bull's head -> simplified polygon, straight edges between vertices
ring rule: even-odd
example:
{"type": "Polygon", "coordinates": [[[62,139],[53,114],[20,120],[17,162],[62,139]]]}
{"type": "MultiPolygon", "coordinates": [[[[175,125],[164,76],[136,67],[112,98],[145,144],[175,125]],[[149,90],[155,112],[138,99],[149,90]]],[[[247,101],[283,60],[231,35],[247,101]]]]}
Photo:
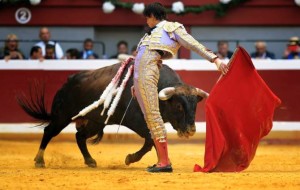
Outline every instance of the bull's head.
{"type": "Polygon", "coordinates": [[[162,103],[161,110],[164,120],[170,122],[173,127],[177,132],[178,136],[183,137],[188,137],[193,135],[196,131],[195,122],[195,118],[197,103],[203,99],[208,97],[208,93],[200,89],[185,85],[174,87],[169,87],[162,89],[159,93],[159,99],[163,101],[162,103]]]}

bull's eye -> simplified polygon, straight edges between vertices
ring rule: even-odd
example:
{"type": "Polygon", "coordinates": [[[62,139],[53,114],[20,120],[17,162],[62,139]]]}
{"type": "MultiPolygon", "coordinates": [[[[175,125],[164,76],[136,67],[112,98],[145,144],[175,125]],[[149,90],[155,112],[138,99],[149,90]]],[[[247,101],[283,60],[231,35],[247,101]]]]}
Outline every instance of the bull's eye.
{"type": "Polygon", "coordinates": [[[179,111],[182,111],[183,109],[182,105],[179,103],[176,105],[176,109],[179,111]]]}

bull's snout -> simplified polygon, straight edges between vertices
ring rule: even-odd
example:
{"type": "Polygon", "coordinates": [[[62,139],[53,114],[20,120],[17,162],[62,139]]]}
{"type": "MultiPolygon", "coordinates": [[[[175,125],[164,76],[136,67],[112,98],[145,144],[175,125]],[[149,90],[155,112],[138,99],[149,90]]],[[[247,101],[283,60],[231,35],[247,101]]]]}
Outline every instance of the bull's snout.
{"type": "Polygon", "coordinates": [[[183,137],[188,138],[189,136],[193,136],[194,135],[196,131],[196,127],[194,123],[193,125],[188,125],[186,129],[186,131],[182,131],[178,130],[177,133],[179,137],[183,137]]]}
{"type": "Polygon", "coordinates": [[[188,132],[189,136],[193,136],[196,132],[196,128],[195,124],[192,125],[188,127],[188,132]]]}

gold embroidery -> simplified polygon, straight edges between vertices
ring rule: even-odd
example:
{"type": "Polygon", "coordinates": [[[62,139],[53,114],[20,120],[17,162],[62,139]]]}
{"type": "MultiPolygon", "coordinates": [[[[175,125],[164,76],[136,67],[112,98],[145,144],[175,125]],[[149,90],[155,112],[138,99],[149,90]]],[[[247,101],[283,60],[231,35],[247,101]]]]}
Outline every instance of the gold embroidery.
{"type": "Polygon", "coordinates": [[[186,48],[191,50],[195,52],[204,58],[210,61],[211,63],[217,57],[211,50],[207,49],[200,43],[196,40],[182,28],[179,28],[174,32],[178,37],[177,41],[178,40],[180,44],[186,48]]]}
{"type": "Polygon", "coordinates": [[[144,110],[144,114],[146,123],[152,134],[155,139],[165,139],[166,133],[163,120],[162,120],[159,109],[159,102],[158,98],[157,85],[159,78],[159,70],[157,65],[160,60],[160,55],[156,51],[152,51],[147,48],[146,49],[140,60],[138,67],[138,71],[139,75],[137,81],[138,88],[136,89],[139,93],[141,97],[136,97],[143,103],[139,105],[144,107],[141,109],[144,110]]]}
{"type": "MultiPolygon", "coordinates": [[[[139,44],[139,46],[149,46],[149,49],[152,50],[160,50],[165,52],[163,56],[160,58],[165,59],[169,59],[176,55],[177,52],[180,47],[180,43],[179,45],[175,40],[173,44],[169,45],[162,44],[161,40],[164,30],[163,32],[164,28],[162,27],[158,27],[160,28],[156,28],[155,31],[153,31],[151,35],[145,35],[145,36],[141,41],[139,44]]],[[[171,27],[170,23],[169,25],[169,28],[171,27]]],[[[177,23],[178,26],[181,24],[177,23]]],[[[169,31],[172,30],[170,29],[169,29],[169,31]]],[[[170,22],[165,22],[168,23],[170,22]]]]}
{"type": "Polygon", "coordinates": [[[162,44],[158,44],[150,43],[149,45],[149,49],[154,50],[161,50],[166,52],[166,54],[161,58],[164,59],[169,59],[176,55],[177,52],[180,47],[181,46],[177,43],[173,43],[175,44],[173,46],[162,44]]]}
{"type": "Polygon", "coordinates": [[[169,33],[173,32],[178,28],[182,26],[183,26],[183,25],[177,22],[166,22],[163,27],[164,30],[169,33]]]}
{"type": "Polygon", "coordinates": [[[149,46],[150,51],[151,50],[159,50],[164,51],[164,55],[160,58],[165,59],[169,59],[176,55],[178,50],[182,44],[185,48],[186,48],[196,52],[198,54],[204,58],[212,62],[214,61],[214,60],[217,56],[211,51],[207,49],[190,35],[188,34],[182,24],[181,24],[177,22],[167,22],[161,27],[159,27],[154,30],[151,35],[147,35],[143,38],[139,44],[139,46],[149,46]],[[162,40],[163,32],[167,32],[168,36],[171,40],[171,44],[163,44],[162,40]],[[177,37],[178,35],[178,39],[175,38],[175,33],[177,37]]]}

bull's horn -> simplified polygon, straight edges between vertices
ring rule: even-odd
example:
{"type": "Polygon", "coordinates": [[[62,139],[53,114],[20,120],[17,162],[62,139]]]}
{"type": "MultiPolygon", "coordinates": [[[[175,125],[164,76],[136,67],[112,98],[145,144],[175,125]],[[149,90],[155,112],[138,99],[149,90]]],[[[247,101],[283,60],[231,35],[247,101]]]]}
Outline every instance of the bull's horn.
{"type": "Polygon", "coordinates": [[[206,98],[210,95],[208,93],[198,88],[196,88],[197,94],[198,95],[202,97],[202,98],[206,98]]]}
{"type": "Polygon", "coordinates": [[[165,88],[160,91],[158,97],[159,95],[159,99],[164,101],[167,100],[172,97],[175,92],[175,87],[167,87],[165,88]]]}

